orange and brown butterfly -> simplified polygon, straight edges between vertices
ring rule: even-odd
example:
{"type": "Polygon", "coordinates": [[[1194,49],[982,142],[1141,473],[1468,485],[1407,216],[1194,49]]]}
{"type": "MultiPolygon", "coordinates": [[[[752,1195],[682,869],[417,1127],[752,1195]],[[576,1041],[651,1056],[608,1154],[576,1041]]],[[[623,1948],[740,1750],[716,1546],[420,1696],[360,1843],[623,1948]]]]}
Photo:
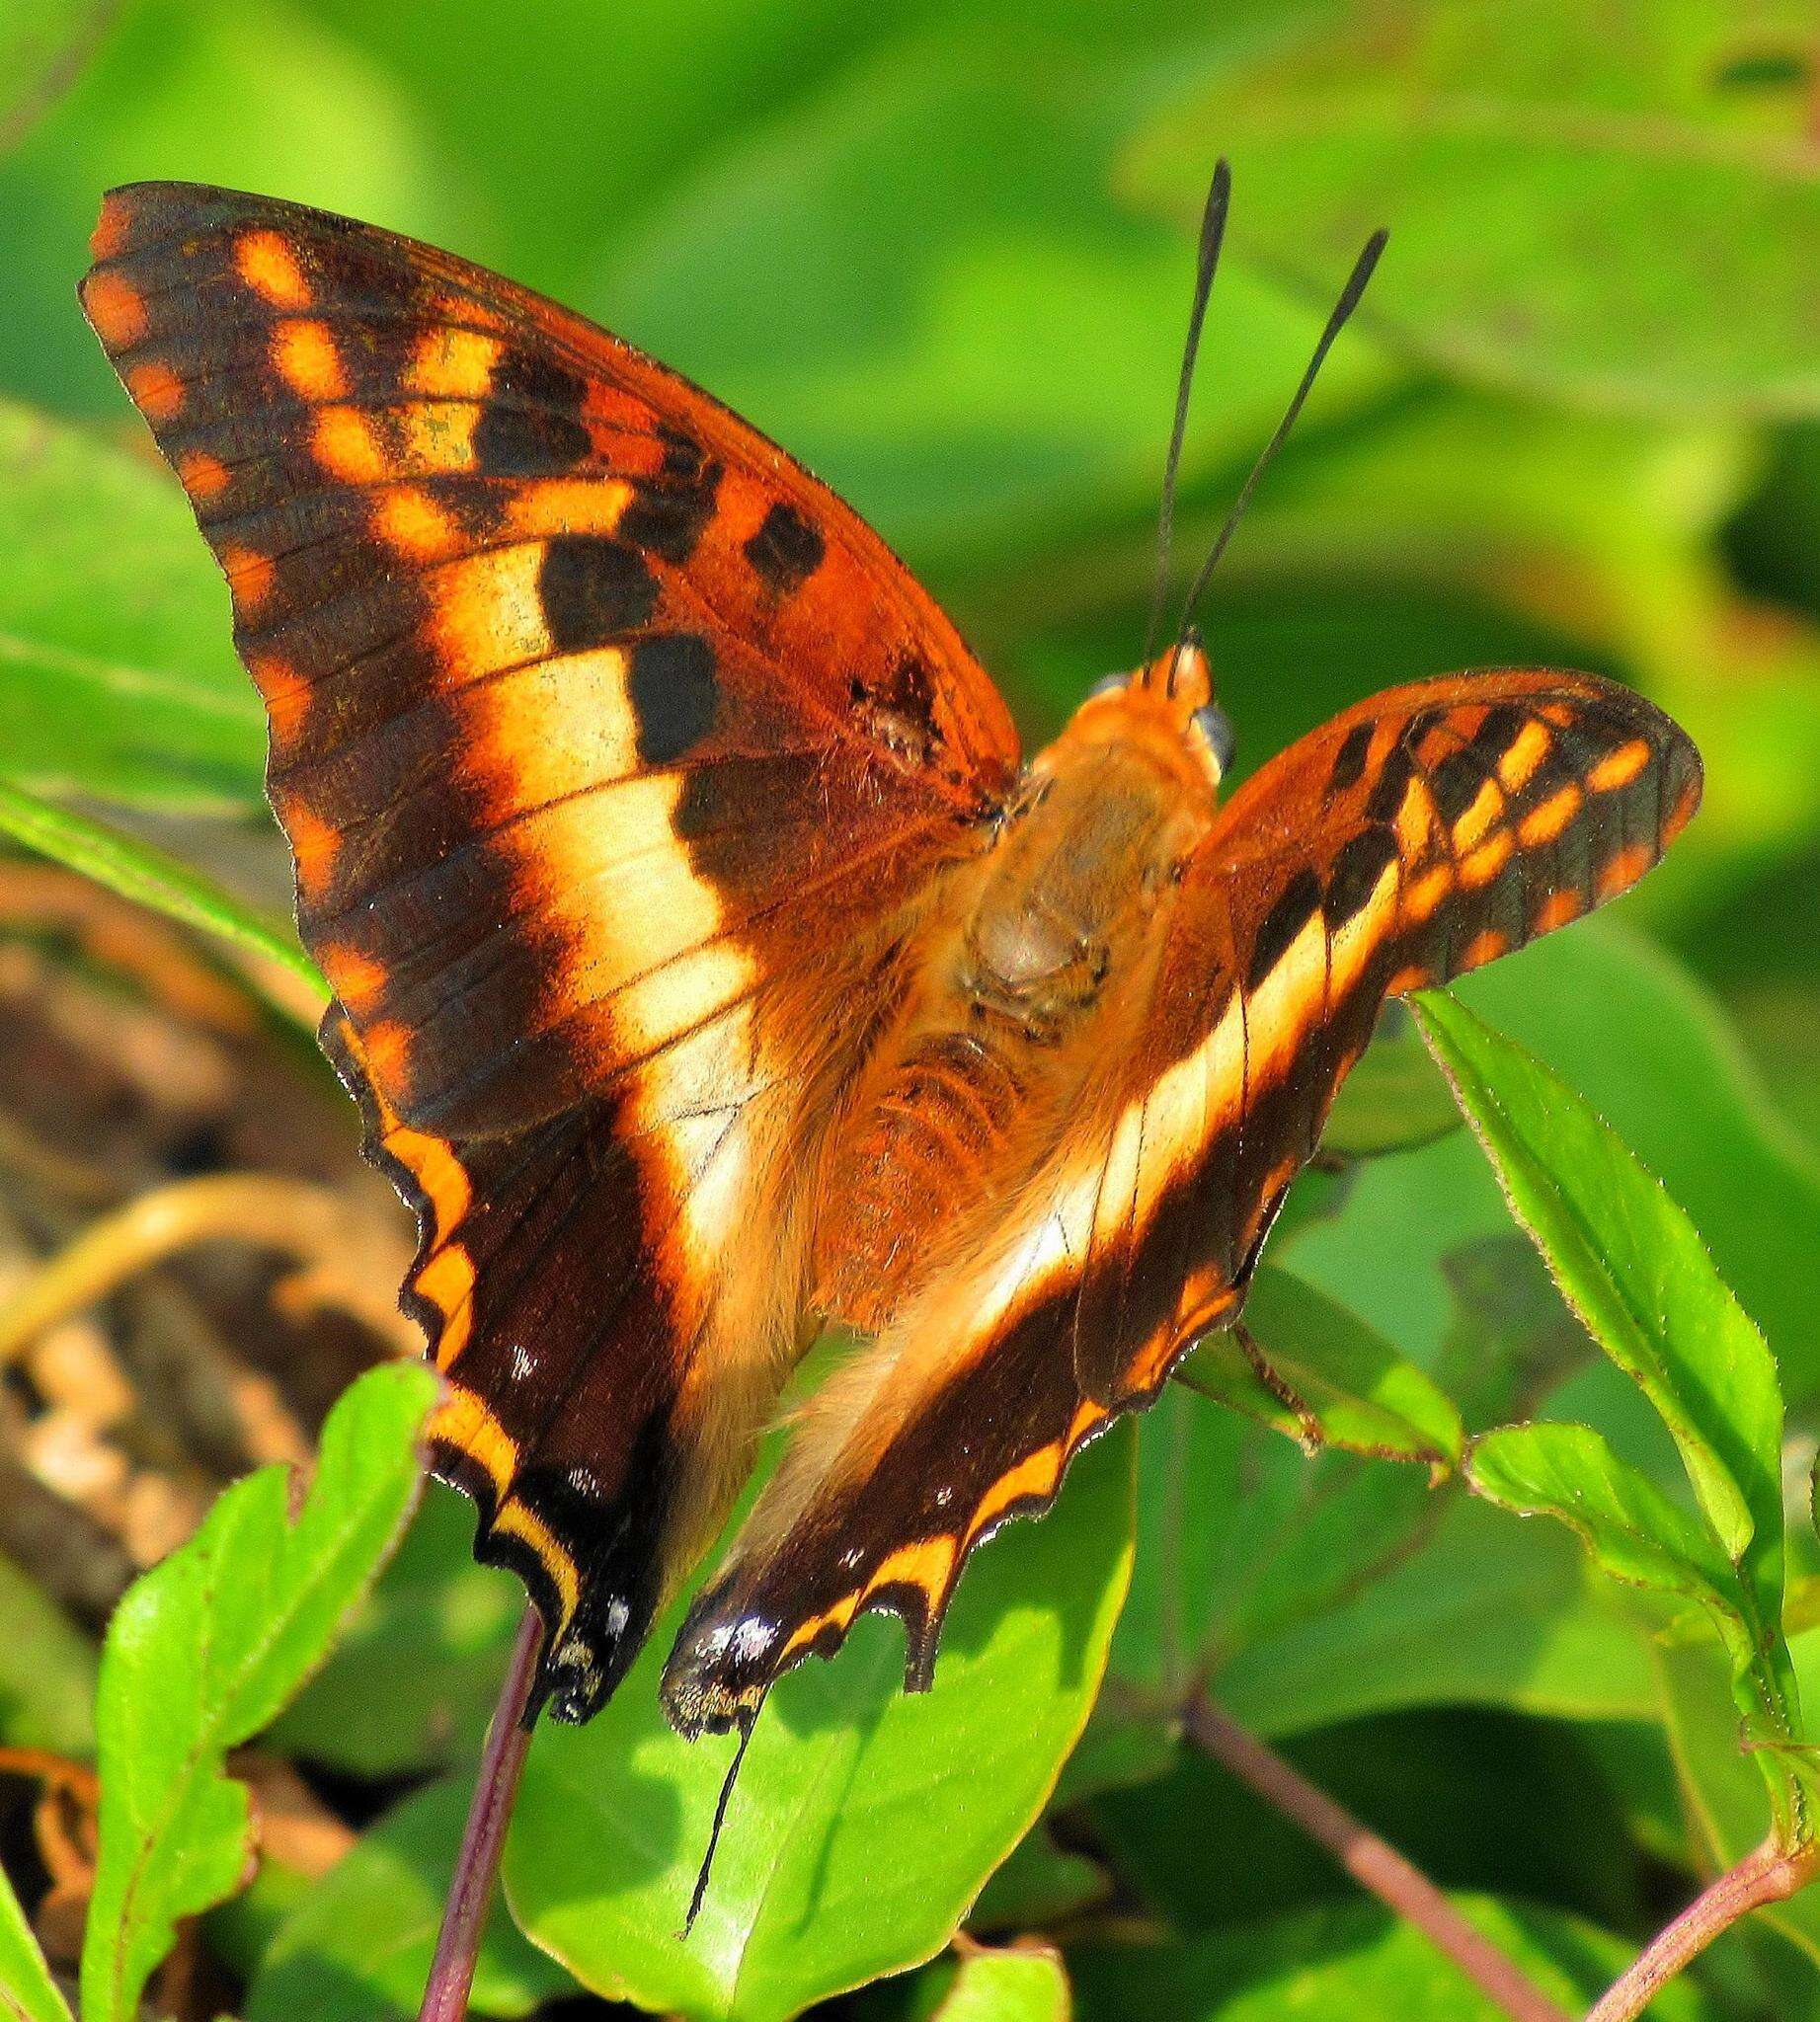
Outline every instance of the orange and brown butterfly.
{"type": "MultiPolygon", "coordinates": [[[[682,1732],[744,1728],[774,1680],[876,1607],[904,1618],[910,1688],[927,1684],[944,1611],[972,1548],[1002,1519],[1046,1509],[1082,1442],[1155,1394],[1199,1332],[1235,1320],[1266,1229],[1385,1000],[1511,952],[1634,884],[1696,810],[1701,774],[1691,740],[1637,694],[1581,673],[1502,669],[1417,683],[1365,699],[1218,800],[1230,740],[1192,634],[1091,694],[1054,744],[1024,763],[1004,702],[946,618],[875,534],[794,461],[706,395],[581,317],[444,253],[294,203],[162,183],[108,196],[81,295],[90,320],[186,489],[232,589],[236,645],[271,713],[270,798],[294,852],[299,930],[335,992],[323,1043],[365,1112],[371,1151],[418,1212],[423,1240],[405,1291],[447,1383],[434,1423],[435,1465],[479,1504],[478,1555],[521,1574],[547,1625],[535,1701],[574,1721],[598,1708],[720,1525],[816,1320],[838,1319],[867,1339],[798,1416],[784,1460],[681,1629],[662,1689],[682,1732]]],[[[1194,330],[1219,243],[1211,202],[1194,330]]]]}

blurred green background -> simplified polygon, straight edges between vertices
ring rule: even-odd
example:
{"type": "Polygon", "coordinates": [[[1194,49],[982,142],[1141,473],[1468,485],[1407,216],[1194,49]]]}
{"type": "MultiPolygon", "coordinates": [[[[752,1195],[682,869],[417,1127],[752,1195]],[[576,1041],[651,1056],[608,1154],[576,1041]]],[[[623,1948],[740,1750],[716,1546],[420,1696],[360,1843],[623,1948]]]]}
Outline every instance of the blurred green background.
{"type": "MultiPolygon", "coordinates": [[[[1074,0],[667,0],[370,5],[370,0],[0,1],[0,778],[155,821],[237,878],[258,859],[261,721],[227,648],[226,597],[73,302],[100,192],[135,177],[198,178],[308,200],[438,242],[561,297],[691,375],[790,447],[868,516],[946,603],[1008,693],[1032,746],[1141,645],[1161,462],[1207,175],[1222,152],[1234,164],[1234,210],[1184,457],[1177,559],[1185,579],[1282,407],[1360,241],[1381,222],[1392,237],[1373,289],[1215,582],[1201,613],[1245,766],[1378,685],[1473,664],[1548,661],[1615,673],[1671,708],[1706,754],[1706,807],[1663,870],[1602,924],[1491,972],[1477,1001],[1588,1090],[1689,1206],[1780,1358],[1804,1462],[1820,1378],[1820,55],[1810,7],[1735,0],[1151,0],[1133,10],[1074,0]]],[[[1511,1520],[1474,1508],[1358,1605],[1339,1534],[1296,1525],[1291,1449],[1207,1462],[1251,1526],[1211,1552],[1192,1604],[1224,1693],[1458,1886],[1543,1902],[1641,1938],[1690,1874],[1744,1831],[1719,1731],[1703,1767],[1668,1662],[1617,1651],[1571,1558],[1526,1556],[1511,1520]],[[1306,1547],[1293,1608],[1262,1591],[1263,1539],[1306,1547]]],[[[1482,1422],[1530,1398],[1485,1347],[1559,1328],[1547,1286],[1485,1265],[1506,1228],[1490,1182],[1462,1136],[1380,1163],[1291,1260],[1452,1379],[1482,1422]]],[[[1199,1935],[1196,1990],[1146,1993],[1156,2012],[1216,2013],[1246,1975],[1219,1946],[1274,1916],[1263,1950],[1306,1960],[1367,1953],[1375,1939],[1326,1868],[1198,1762],[1183,1762],[1094,1808],[1092,1834],[1145,1913],[1199,1935]],[[1235,1860],[1183,1873],[1171,1853],[1212,1822],[1235,1860]]],[[[1820,1917],[1716,1954],[1707,1992],[1727,2016],[1820,2015],[1820,1917]]],[[[1571,1409],[1657,1460],[1640,1414],[1597,1370],[1577,1379],[1571,1409]]],[[[1143,1561],[1125,1677],[1147,1675],[1143,1561]]]]}

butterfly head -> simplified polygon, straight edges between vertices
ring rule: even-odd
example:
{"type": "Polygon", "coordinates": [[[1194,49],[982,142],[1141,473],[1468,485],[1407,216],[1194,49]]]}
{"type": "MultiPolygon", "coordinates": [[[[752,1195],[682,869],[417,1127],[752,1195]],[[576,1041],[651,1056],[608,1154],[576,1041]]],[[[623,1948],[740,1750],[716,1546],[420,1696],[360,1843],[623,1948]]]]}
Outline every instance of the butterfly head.
{"type": "Polygon", "coordinates": [[[1068,738],[1083,744],[1115,740],[1137,742],[1186,768],[1217,791],[1232,759],[1235,739],[1230,722],[1216,698],[1212,668],[1199,632],[1191,627],[1183,638],[1129,674],[1112,675],[1094,685],[1068,728],[1068,738]]]}

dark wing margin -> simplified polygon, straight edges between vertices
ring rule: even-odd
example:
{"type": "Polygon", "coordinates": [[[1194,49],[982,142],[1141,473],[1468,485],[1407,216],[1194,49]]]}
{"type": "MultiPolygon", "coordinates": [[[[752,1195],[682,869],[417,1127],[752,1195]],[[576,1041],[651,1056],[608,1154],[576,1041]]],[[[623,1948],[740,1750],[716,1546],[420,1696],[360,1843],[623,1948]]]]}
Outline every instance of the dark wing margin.
{"type": "Polygon", "coordinates": [[[294,853],[299,930],[337,997],[323,1041],[363,1107],[372,1151],[418,1212],[423,1243],[406,1291],[450,1386],[434,1428],[436,1465],[480,1504],[480,1551],[523,1575],[551,1629],[539,1690],[570,1718],[598,1706],[719,1516],[791,1358],[801,1286],[792,1192],[849,1050],[943,868],[975,852],[1018,757],[1005,708],[939,609],[856,515],[723,407],[578,316],[448,255],[305,207],[197,186],[151,183],[108,195],[82,305],[186,491],[232,590],[235,641],[270,713],[269,794],[294,853]]]}
{"type": "Polygon", "coordinates": [[[1698,807],[1701,776],[1695,746],[1667,717],[1633,692],[1588,676],[1503,670],[1393,689],[1339,718],[1263,768],[1222,813],[1157,924],[1163,945],[1141,1030],[1119,1034],[1106,1050],[1132,1067],[1021,1207],[1009,1250],[928,1290],[899,1326],[811,1404],[787,1460],[726,1565],[695,1601],[665,1674],[666,1705],[685,1733],[747,1722],[775,1678],[804,1657],[836,1649],[858,1612],[887,1607],[906,1620],[910,1688],[928,1683],[943,1613],[971,1549],[1005,1518],[1047,1509],[1073,1452],[1118,1414],[1148,1404],[1196,1337],[1236,1317],[1272,1216],[1316,1144],[1332,1099],[1389,996],[1447,981],[1616,896],[1651,867],[1698,807]]]}

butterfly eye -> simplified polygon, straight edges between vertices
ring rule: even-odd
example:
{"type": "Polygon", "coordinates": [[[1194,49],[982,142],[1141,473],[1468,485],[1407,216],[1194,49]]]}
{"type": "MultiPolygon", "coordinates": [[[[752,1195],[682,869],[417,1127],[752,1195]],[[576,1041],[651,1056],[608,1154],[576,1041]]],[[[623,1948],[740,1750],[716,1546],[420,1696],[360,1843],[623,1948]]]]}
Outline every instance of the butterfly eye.
{"type": "Polygon", "coordinates": [[[1217,766],[1223,775],[1229,769],[1235,750],[1235,736],[1229,719],[1220,705],[1209,703],[1194,712],[1193,723],[1211,750],[1217,766]]]}

